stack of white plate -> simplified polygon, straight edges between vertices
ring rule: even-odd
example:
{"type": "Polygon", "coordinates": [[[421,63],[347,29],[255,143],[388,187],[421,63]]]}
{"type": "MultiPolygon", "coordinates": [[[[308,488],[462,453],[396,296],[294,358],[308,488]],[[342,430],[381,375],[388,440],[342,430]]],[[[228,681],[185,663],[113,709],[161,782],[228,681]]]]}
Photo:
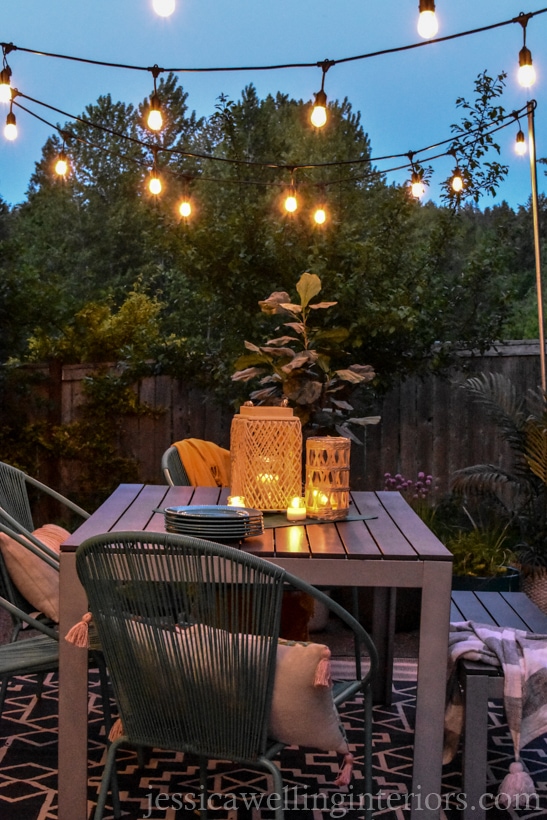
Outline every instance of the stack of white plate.
{"type": "Polygon", "coordinates": [[[248,537],[262,534],[264,530],[263,515],[261,511],[250,508],[227,506],[206,505],[200,506],[172,506],[164,509],[166,531],[198,537],[211,540],[238,540],[248,537]]]}

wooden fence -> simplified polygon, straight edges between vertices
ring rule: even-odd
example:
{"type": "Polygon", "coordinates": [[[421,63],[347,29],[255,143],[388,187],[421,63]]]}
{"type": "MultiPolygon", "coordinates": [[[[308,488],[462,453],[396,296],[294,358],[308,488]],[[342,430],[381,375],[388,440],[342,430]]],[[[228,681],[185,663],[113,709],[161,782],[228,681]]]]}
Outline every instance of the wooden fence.
{"type": "MultiPolygon", "coordinates": [[[[384,487],[384,473],[399,473],[414,480],[420,470],[432,474],[439,493],[448,490],[451,474],[458,468],[480,462],[509,465],[509,452],[481,407],[471,400],[458,385],[469,374],[489,371],[506,374],[523,394],[538,387],[540,382],[539,346],[537,342],[509,342],[483,356],[462,356],[465,373],[458,370],[446,377],[413,378],[396,385],[378,404],[375,410],[381,417],[381,423],[366,428],[365,446],[352,448],[352,486],[358,489],[376,489],[384,487]]],[[[119,443],[122,452],[138,461],[140,481],[163,484],[160,468],[161,455],[173,441],[187,437],[210,439],[228,448],[233,408],[219,406],[201,390],[166,376],[144,378],[135,387],[140,400],[161,411],[156,418],[145,416],[126,419],[119,443]]],[[[82,401],[82,381],[93,370],[92,366],[71,365],[63,368],[59,386],[51,385],[50,396],[60,403],[57,414],[48,416],[67,424],[75,419],[82,401]]],[[[59,476],[70,474],[61,469],[59,476]]],[[[71,488],[62,487],[65,493],[71,488]]]]}

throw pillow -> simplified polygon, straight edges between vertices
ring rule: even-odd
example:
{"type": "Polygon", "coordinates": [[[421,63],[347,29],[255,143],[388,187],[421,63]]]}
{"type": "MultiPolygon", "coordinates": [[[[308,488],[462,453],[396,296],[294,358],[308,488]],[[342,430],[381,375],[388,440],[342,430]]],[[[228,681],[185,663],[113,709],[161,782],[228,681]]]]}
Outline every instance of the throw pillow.
{"type": "MultiPolygon", "coordinates": [[[[271,738],[289,745],[312,747],[326,751],[336,751],[347,754],[349,748],[332,694],[332,683],[330,677],[330,649],[323,644],[286,641],[280,639],[277,646],[276,665],[269,729],[271,738]]],[[[196,625],[185,628],[178,627],[174,630],[164,630],[165,657],[169,658],[180,654],[184,657],[194,656],[199,651],[200,669],[208,672],[209,660],[208,645],[221,645],[230,649],[236,643],[237,650],[245,652],[245,647],[261,638],[251,635],[229,633],[214,627],[205,627],[205,636],[196,625]]],[[[150,639],[146,619],[133,619],[130,626],[140,656],[140,663],[146,664],[149,657],[146,650],[150,639]]],[[[215,675],[215,685],[219,697],[229,697],[230,685],[215,675]]]]}
{"type": "MultiPolygon", "coordinates": [[[[0,549],[9,575],[14,585],[20,593],[38,612],[41,612],[57,624],[59,620],[59,573],[43,560],[14,539],[4,533],[0,533],[0,549]]],[[[47,524],[33,531],[35,537],[59,555],[60,546],[70,534],[67,530],[57,525],[47,524]]]]}

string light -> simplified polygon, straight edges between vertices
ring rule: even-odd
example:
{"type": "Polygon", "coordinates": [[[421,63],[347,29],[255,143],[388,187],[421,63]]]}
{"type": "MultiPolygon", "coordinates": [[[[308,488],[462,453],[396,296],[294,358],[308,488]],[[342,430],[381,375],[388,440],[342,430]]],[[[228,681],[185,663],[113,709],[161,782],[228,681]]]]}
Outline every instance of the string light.
{"type": "Polygon", "coordinates": [[[411,176],[411,192],[413,197],[417,199],[421,199],[425,193],[425,186],[423,182],[422,174],[418,171],[414,170],[411,176]]]}
{"type": "Polygon", "coordinates": [[[532,86],[536,80],[536,72],[533,65],[531,52],[526,45],[526,36],[527,26],[530,15],[521,12],[516,20],[521,23],[523,34],[523,46],[519,53],[519,67],[517,77],[521,86],[528,88],[532,86]]]}
{"type": "Polygon", "coordinates": [[[55,164],[55,172],[60,176],[66,176],[68,169],[68,162],[64,151],[61,151],[59,155],[55,164]]]}
{"type": "Polygon", "coordinates": [[[325,209],[321,204],[315,211],[313,216],[314,220],[317,225],[322,225],[326,222],[327,216],[325,209]]]}
{"type": "Polygon", "coordinates": [[[170,16],[174,12],[175,8],[175,0],[153,0],[152,4],[154,10],[159,16],[166,17],[170,16]]]}
{"type": "Polygon", "coordinates": [[[5,66],[0,72],[0,102],[7,103],[11,102],[12,96],[12,91],[10,81],[11,74],[11,70],[9,66],[5,66]]]}
{"type": "Polygon", "coordinates": [[[460,170],[457,165],[452,175],[451,184],[452,190],[456,193],[460,193],[463,189],[464,185],[464,181],[460,170]]]}
{"type": "Polygon", "coordinates": [[[17,138],[17,131],[16,118],[13,112],[10,107],[10,111],[7,116],[6,120],[6,124],[4,130],[4,135],[7,140],[12,141],[17,138]]]}
{"type": "Polygon", "coordinates": [[[311,122],[315,127],[320,128],[326,124],[327,118],[327,97],[324,88],[325,75],[328,70],[334,63],[333,61],[327,60],[317,64],[322,68],[322,77],[321,88],[315,95],[315,101],[311,116],[311,122]]]}
{"type": "Polygon", "coordinates": [[[192,214],[192,206],[190,201],[185,197],[180,204],[179,208],[179,212],[182,217],[186,219],[192,214]]]}
{"type": "Polygon", "coordinates": [[[157,94],[156,81],[160,71],[159,67],[156,64],[151,70],[153,74],[154,90],[150,100],[150,106],[147,119],[147,124],[150,129],[154,131],[160,131],[163,125],[163,117],[159,98],[157,94]]]}
{"type": "Polygon", "coordinates": [[[519,131],[517,132],[515,144],[515,151],[517,155],[521,156],[525,155],[527,151],[527,147],[524,133],[523,132],[519,124],[519,131]]]}
{"type": "Polygon", "coordinates": [[[290,213],[294,213],[298,207],[298,203],[294,189],[291,189],[291,192],[287,196],[284,203],[285,210],[290,213]]]}
{"type": "Polygon", "coordinates": [[[434,0],[419,0],[419,16],[417,29],[420,36],[426,40],[435,37],[438,31],[438,23],[435,11],[435,4],[434,0]]]}
{"type": "Polygon", "coordinates": [[[162,184],[161,179],[157,176],[157,172],[154,170],[149,180],[149,185],[148,185],[150,193],[156,196],[160,194],[162,190],[162,184]]]}

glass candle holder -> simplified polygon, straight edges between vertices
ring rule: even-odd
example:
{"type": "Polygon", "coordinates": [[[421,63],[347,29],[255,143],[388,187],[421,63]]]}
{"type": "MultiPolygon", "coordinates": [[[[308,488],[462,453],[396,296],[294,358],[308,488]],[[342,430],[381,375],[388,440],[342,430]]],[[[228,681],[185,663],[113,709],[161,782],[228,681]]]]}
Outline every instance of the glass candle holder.
{"type": "Polygon", "coordinates": [[[350,451],[351,443],[349,439],[342,437],[310,437],[306,442],[306,466],[305,499],[307,517],[322,520],[336,520],[345,518],[348,514],[349,504],[350,451]]]}

